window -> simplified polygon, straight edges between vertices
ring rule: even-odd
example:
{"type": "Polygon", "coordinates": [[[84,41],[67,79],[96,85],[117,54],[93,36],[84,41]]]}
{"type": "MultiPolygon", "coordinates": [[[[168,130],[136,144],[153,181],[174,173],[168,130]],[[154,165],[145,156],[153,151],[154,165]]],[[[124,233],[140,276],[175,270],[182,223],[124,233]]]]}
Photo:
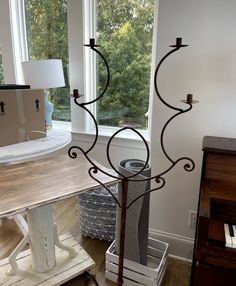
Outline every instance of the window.
{"type": "MultiPolygon", "coordinates": [[[[108,91],[100,101],[90,108],[97,117],[99,125],[103,127],[101,131],[108,135],[113,128],[127,125],[140,128],[145,132],[147,121],[145,114],[148,110],[149,92],[151,68],[151,58],[155,0],[69,0],[25,0],[19,1],[15,0],[16,4],[15,14],[19,16],[21,25],[15,25],[22,31],[17,33],[24,42],[15,48],[21,51],[16,62],[20,73],[20,62],[29,59],[36,59],[59,58],[63,60],[66,88],[51,90],[51,100],[54,104],[54,111],[53,116],[55,120],[66,121],[72,120],[72,130],[76,132],[92,132],[93,123],[90,117],[72,103],[70,117],[70,100],[69,95],[73,89],[78,88],[80,92],[86,96],[83,100],[94,99],[103,88],[106,78],[106,70],[103,63],[99,57],[87,56],[92,52],[82,45],[88,43],[88,39],[96,37],[96,42],[101,46],[100,50],[106,58],[109,64],[111,74],[110,83],[108,91]],[[68,70],[70,70],[70,92],[69,87],[68,70]],[[27,38],[27,46],[23,40],[27,38]],[[68,54],[70,48],[70,59],[68,54]]],[[[21,84],[20,76],[15,80],[21,84]]]]}
{"type": "Polygon", "coordinates": [[[25,15],[26,29],[28,48],[28,56],[29,60],[48,59],[52,58],[61,59],[63,63],[66,86],[65,88],[50,89],[49,98],[54,105],[53,120],[70,121],[70,101],[69,94],[68,71],[68,40],[67,17],[67,0],[44,0],[40,1],[36,0],[24,0],[25,8],[25,15]]]}
{"type": "MultiPolygon", "coordinates": [[[[97,43],[101,46],[100,50],[108,61],[111,76],[109,88],[107,92],[97,104],[96,110],[97,118],[99,125],[111,126],[115,127],[122,126],[129,126],[142,129],[147,129],[147,118],[145,114],[148,110],[149,91],[152,53],[152,44],[154,13],[154,0],[116,0],[112,1],[106,0],[97,0],[96,3],[97,28],[96,33],[97,43]]],[[[97,72],[96,76],[97,80],[97,93],[102,92],[106,79],[106,70],[102,61],[97,56],[97,72]]]]}

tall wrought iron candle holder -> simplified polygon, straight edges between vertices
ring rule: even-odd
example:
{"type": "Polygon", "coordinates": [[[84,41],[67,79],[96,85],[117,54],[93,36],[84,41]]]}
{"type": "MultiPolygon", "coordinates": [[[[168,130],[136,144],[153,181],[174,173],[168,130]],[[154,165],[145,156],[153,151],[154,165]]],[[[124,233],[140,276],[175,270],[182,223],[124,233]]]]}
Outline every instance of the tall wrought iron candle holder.
{"type": "Polygon", "coordinates": [[[89,44],[84,46],[90,47],[90,49],[100,56],[104,63],[107,71],[107,78],[105,88],[97,98],[88,102],[79,102],[80,96],[78,90],[74,90],[73,95],[75,104],[86,111],[91,117],[95,126],[95,133],[94,140],[89,148],[86,150],[78,146],[73,146],[69,149],[68,153],[71,158],[76,159],[78,152],[81,152],[91,164],[91,167],[88,171],[89,175],[109,192],[115,201],[118,207],[121,209],[120,230],[118,273],[117,285],[119,286],[123,285],[123,276],[124,256],[125,238],[126,216],[127,211],[137,200],[151,192],[163,188],[166,182],[163,176],[175,167],[180,161],[185,161],[184,170],[190,172],[194,170],[195,166],[194,162],[191,158],[185,157],[181,157],[176,160],[172,158],[167,152],[164,145],[164,134],[167,127],[172,120],[178,116],[191,110],[193,102],[194,103],[192,94],[188,94],[185,100],[182,100],[187,106],[186,110],[172,105],[167,102],[161,97],[157,84],[157,78],[160,67],[166,58],[180,49],[187,46],[187,45],[182,44],[182,38],[177,38],[175,44],[170,46],[172,48],[160,61],[156,68],[154,76],[154,86],[157,96],[162,103],[169,108],[177,112],[169,118],[163,127],[160,137],[160,142],[161,148],[166,158],[170,163],[169,167],[158,174],[147,178],[137,178],[138,175],[141,174],[148,165],[150,154],[149,147],[141,133],[132,127],[124,127],[115,132],[109,139],[106,150],[106,156],[111,168],[114,170],[114,174],[108,173],[97,164],[89,155],[97,143],[99,132],[98,124],[94,116],[87,106],[88,106],[96,102],[102,98],[106,92],[109,85],[110,73],[108,64],[105,58],[99,50],[97,49],[99,46],[95,44],[95,40],[91,38],[89,44]],[[128,176],[123,175],[113,164],[110,157],[110,147],[113,140],[118,134],[128,129],[138,135],[143,142],[146,149],[146,158],[145,163],[140,170],[128,176]],[[128,204],[127,199],[129,182],[133,182],[136,181],[155,181],[156,183],[155,187],[138,196],[128,204]],[[118,200],[110,190],[108,186],[106,186],[95,177],[98,172],[100,172],[120,182],[121,186],[121,201],[118,200]]]}

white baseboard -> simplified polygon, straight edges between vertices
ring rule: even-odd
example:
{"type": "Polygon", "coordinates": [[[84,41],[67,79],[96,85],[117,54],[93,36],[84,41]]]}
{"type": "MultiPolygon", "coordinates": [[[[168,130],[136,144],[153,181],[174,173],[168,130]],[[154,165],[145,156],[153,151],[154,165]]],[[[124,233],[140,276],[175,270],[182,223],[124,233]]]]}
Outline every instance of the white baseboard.
{"type": "Polygon", "coordinates": [[[194,239],[189,238],[169,233],[158,231],[153,229],[149,229],[149,236],[152,238],[158,239],[158,240],[166,242],[169,244],[169,255],[177,259],[191,261],[192,259],[193,249],[194,243],[194,239]]]}

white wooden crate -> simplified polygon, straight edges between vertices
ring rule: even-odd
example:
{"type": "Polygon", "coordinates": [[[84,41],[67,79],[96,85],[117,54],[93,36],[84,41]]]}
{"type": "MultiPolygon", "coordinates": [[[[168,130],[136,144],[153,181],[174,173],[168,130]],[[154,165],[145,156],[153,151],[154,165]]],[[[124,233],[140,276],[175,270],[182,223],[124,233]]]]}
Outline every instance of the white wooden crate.
{"type": "MultiPolygon", "coordinates": [[[[127,259],[124,259],[124,263],[123,278],[124,280],[123,285],[132,286],[160,286],[166,269],[169,244],[155,239],[149,238],[148,241],[148,249],[147,266],[145,266],[127,259]]],[[[106,253],[106,278],[112,281],[117,282],[118,272],[118,255],[115,254],[115,240],[108,249],[106,253]]]]}

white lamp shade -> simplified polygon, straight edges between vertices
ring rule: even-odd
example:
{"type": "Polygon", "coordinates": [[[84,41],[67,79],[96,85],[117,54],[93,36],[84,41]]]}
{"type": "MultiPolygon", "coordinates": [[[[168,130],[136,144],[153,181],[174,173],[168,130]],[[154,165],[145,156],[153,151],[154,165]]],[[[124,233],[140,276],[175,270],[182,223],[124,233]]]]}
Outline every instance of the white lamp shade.
{"type": "Polygon", "coordinates": [[[33,89],[42,89],[62,87],[65,86],[64,74],[63,73],[62,61],[58,59],[49,59],[47,60],[35,60],[22,62],[22,67],[25,83],[26,84],[31,85],[29,86],[33,89]]]}

